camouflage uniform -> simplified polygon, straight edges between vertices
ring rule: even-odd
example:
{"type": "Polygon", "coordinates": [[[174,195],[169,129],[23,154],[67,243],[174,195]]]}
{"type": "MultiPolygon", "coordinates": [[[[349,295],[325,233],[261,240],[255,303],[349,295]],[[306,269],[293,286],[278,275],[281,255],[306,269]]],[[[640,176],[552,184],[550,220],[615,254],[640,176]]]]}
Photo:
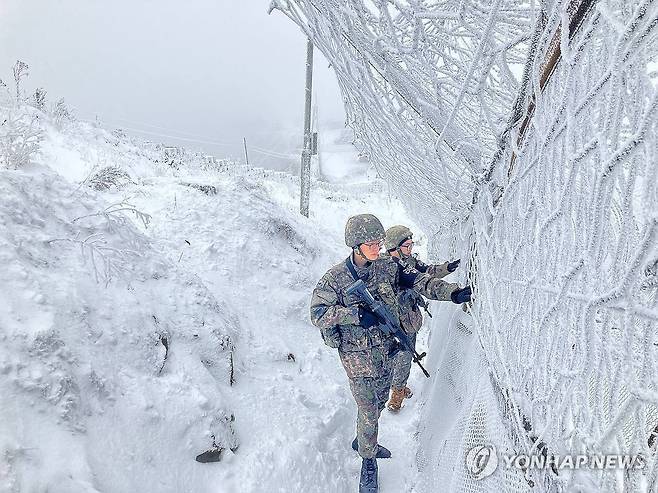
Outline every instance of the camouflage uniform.
{"type": "MultiPolygon", "coordinates": [[[[376,326],[366,329],[359,324],[359,311],[360,299],[355,295],[348,296],[345,291],[355,281],[345,262],[352,262],[351,258],[334,266],[321,278],[313,292],[310,310],[312,323],[319,327],[326,344],[338,348],[340,358],[349,380],[351,390],[358,408],[357,425],[358,453],[365,459],[374,458],[377,448],[378,420],[388,398],[392,375],[391,357],[397,350],[397,343],[393,337],[384,333],[376,326]]],[[[458,287],[415,271],[406,270],[389,257],[376,260],[361,268],[352,263],[358,277],[362,279],[372,294],[388,305],[393,313],[398,316],[398,297],[402,289],[413,289],[431,299],[450,299],[450,294],[458,287]]]]}
{"type": "MultiPolygon", "coordinates": [[[[412,289],[404,289],[399,293],[398,300],[401,327],[404,329],[413,345],[415,345],[417,332],[421,329],[423,319],[421,308],[427,308],[427,303],[420,294],[412,289]]],[[[402,389],[406,386],[410,373],[412,362],[412,353],[408,351],[401,351],[393,358],[392,369],[393,373],[391,385],[393,389],[402,389]]],[[[390,257],[408,270],[415,270],[428,275],[436,279],[441,279],[450,273],[447,268],[448,262],[437,265],[426,265],[415,254],[402,259],[390,257]]],[[[460,287],[456,284],[450,284],[451,292],[460,287]]],[[[445,300],[450,300],[449,296],[445,300]]]]}

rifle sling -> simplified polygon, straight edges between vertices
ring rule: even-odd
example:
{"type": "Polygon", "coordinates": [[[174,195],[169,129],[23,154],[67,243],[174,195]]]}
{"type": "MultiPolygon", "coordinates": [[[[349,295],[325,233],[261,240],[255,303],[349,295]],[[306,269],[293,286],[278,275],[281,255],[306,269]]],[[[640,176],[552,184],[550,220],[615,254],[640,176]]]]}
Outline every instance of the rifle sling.
{"type": "Polygon", "coordinates": [[[350,256],[345,261],[346,266],[355,281],[362,280],[362,279],[357,273],[355,269],[350,256]]]}

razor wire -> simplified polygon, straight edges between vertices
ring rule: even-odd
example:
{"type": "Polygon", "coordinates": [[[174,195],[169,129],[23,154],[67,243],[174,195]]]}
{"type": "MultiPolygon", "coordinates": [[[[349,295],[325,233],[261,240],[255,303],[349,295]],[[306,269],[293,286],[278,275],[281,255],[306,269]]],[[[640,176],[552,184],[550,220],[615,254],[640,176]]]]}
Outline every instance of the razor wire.
{"type": "MultiPolygon", "coordinates": [[[[469,278],[477,299],[471,308],[474,329],[485,356],[504,420],[500,423],[518,450],[548,454],[640,453],[647,461],[645,469],[567,474],[550,470],[523,471],[528,483],[552,492],[583,484],[595,491],[648,491],[657,488],[658,376],[658,8],[654,0],[553,0],[522,2],[503,0],[275,0],[270,4],[298,24],[333,65],[345,103],[348,122],[380,175],[387,180],[443,254],[469,253],[469,278]]],[[[473,423],[464,429],[462,443],[445,452],[460,453],[473,438],[473,423]]],[[[461,489],[487,491],[486,484],[463,483],[461,489]]],[[[441,478],[440,484],[454,484],[454,478],[441,478]]]]}

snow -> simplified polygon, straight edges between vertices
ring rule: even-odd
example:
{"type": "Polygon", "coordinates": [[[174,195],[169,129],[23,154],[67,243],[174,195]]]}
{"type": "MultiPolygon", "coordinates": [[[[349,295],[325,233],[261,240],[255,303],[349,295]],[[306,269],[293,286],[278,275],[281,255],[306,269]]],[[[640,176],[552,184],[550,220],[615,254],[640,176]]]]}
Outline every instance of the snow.
{"type": "Polygon", "coordinates": [[[176,477],[195,466],[184,459],[209,443],[209,433],[216,433],[228,447],[235,439],[221,420],[226,414],[225,383],[211,376],[210,365],[217,376],[226,375],[229,353],[223,346],[238,328],[234,318],[191,273],[181,271],[152,248],[148,239],[131,224],[94,217],[75,222],[71,220],[104,206],[102,198],[67,181],[47,167],[38,166],[26,171],[2,171],[0,215],[3,223],[0,255],[4,264],[13,266],[2,273],[3,296],[1,365],[2,415],[16,419],[2,419],[1,443],[8,463],[6,478],[19,492],[58,486],[63,475],[92,484],[100,491],[129,491],[151,477],[154,462],[181,462],[182,470],[163,469],[158,477],[171,484],[183,485],[176,477]],[[123,278],[105,284],[96,280],[89,247],[74,242],[90,234],[102,235],[104,245],[126,254],[107,258],[123,278]],[[134,474],[117,479],[116,469],[134,469],[134,474]],[[172,350],[165,362],[162,338],[166,337],[172,350]],[[161,447],[177,436],[178,447],[161,447]],[[65,459],[72,452],[73,462],[65,459]]]}
{"type": "Polygon", "coordinates": [[[431,240],[430,251],[463,259],[458,281],[471,284],[475,300],[469,313],[468,337],[460,337],[459,322],[447,324],[446,352],[420,430],[418,491],[576,491],[655,491],[658,478],[656,455],[648,435],[658,421],[654,397],[658,384],[658,352],[651,344],[658,332],[657,243],[656,74],[656,3],[603,0],[599,2],[559,1],[542,3],[501,0],[456,3],[450,16],[440,12],[449,2],[291,1],[271,3],[301,29],[334,67],[357,143],[431,240]],[[541,442],[553,453],[640,452],[650,459],[645,471],[607,471],[589,474],[587,481],[562,471],[532,470],[499,471],[483,481],[475,481],[459,463],[469,448],[487,443],[505,448],[511,444],[518,450],[536,450],[541,442]]]}
{"type": "MultiPolygon", "coordinates": [[[[361,212],[376,212],[386,226],[401,223],[413,226],[399,202],[391,198],[380,182],[369,180],[366,165],[358,163],[356,150],[327,138],[325,170],[335,169],[331,184],[314,183],[310,219],[298,214],[298,180],[285,174],[239,168],[232,173],[206,169],[193,160],[176,170],[156,161],[157,149],[79,122],[69,122],[59,127],[42,115],[45,138],[36,164],[15,171],[1,170],[0,243],[2,298],[0,306],[0,392],[0,491],[110,492],[194,492],[355,491],[361,460],[350,448],[355,431],[356,408],[335,350],[326,347],[307,316],[310,294],[321,274],[348,254],[342,240],[346,217],[361,212]],[[90,188],[90,176],[103,165],[119,166],[131,179],[101,192],[90,188]],[[219,463],[200,464],[193,457],[211,447],[213,438],[225,450],[219,463]]],[[[425,382],[414,370],[411,383],[416,393],[398,416],[383,412],[380,441],[392,450],[394,459],[380,462],[382,492],[412,491],[415,478],[415,437],[425,382]]],[[[419,231],[419,244],[427,243],[419,231]]]]}
{"type": "Polygon", "coordinates": [[[323,147],[322,162],[322,174],[324,181],[340,183],[362,181],[367,180],[367,174],[370,164],[364,159],[360,159],[355,153],[350,137],[352,133],[349,129],[328,129],[322,139],[327,142],[323,147]]]}
{"type": "MultiPolygon", "coordinates": [[[[423,227],[433,242],[418,234],[426,250],[464,260],[454,280],[472,285],[475,301],[466,315],[449,304],[435,305],[430,334],[420,335],[432,381],[413,376],[415,395],[399,416],[383,413],[380,440],[393,451],[394,459],[380,462],[382,491],[641,491],[655,489],[658,467],[651,435],[658,421],[657,390],[658,250],[656,138],[656,7],[649,0],[631,8],[622,0],[596,2],[549,2],[545,5],[498,0],[443,15],[433,2],[293,1],[271,3],[296,23],[327,57],[336,73],[354,138],[338,131],[323,134],[314,184],[309,219],[298,215],[298,178],[143,141],[74,121],[61,103],[49,115],[32,107],[19,116],[0,106],[0,163],[11,170],[0,171],[0,286],[0,491],[355,491],[360,458],[350,449],[356,411],[335,352],[324,347],[308,319],[309,294],[320,275],[348,254],[341,238],[348,215],[374,211],[387,226],[397,223],[423,227]],[[537,451],[542,443],[552,453],[639,452],[649,459],[646,470],[567,474],[543,470],[502,470],[477,482],[464,466],[466,451],[491,443],[500,449],[537,451]],[[222,462],[199,465],[193,457],[214,445],[222,448],[222,462]],[[361,160],[349,143],[353,141],[374,166],[361,160]],[[392,195],[400,196],[416,224],[392,195]]],[[[291,155],[253,146],[253,151],[292,163],[291,155]]]]}

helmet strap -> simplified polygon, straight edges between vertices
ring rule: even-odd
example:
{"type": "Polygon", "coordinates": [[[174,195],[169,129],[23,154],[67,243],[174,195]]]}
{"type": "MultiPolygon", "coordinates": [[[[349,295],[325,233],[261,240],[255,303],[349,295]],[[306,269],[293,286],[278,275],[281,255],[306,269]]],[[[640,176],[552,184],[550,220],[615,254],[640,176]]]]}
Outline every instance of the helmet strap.
{"type": "Polygon", "coordinates": [[[352,249],[358,255],[364,259],[364,260],[369,261],[369,260],[362,251],[360,245],[358,245],[352,249]]]}
{"type": "Polygon", "coordinates": [[[401,246],[405,241],[413,239],[411,235],[400,242],[401,243],[397,246],[396,250],[398,254],[401,259],[406,259],[410,257],[411,255],[412,254],[408,255],[403,254],[401,250],[401,246]]]}
{"type": "Polygon", "coordinates": [[[407,255],[403,254],[403,253],[400,246],[398,246],[395,250],[398,254],[401,259],[406,259],[410,257],[412,255],[407,255]]]}

